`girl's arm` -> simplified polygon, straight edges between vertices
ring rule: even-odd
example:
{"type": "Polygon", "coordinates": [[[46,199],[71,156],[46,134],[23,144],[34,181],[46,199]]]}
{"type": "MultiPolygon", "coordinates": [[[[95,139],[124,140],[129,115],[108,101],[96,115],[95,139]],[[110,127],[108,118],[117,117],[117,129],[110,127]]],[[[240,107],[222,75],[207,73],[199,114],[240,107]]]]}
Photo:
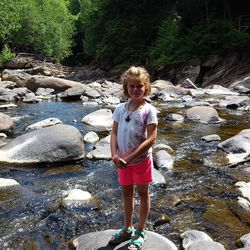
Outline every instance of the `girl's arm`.
{"type": "Polygon", "coordinates": [[[157,124],[150,124],[148,125],[147,126],[147,139],[141,144],[132,152],[128,155],[123,158],[124,162],[125,161],[127,165],[128,164],[137,157],[148,150],[151,146],[155,143],[157,135],[157,124]]]}
{"type": "Polygon", "coordinates": [[[126,162],[122,159],[117,156],[117,136],[118,124],[115,120],[113,123],[111,135],[111,139],[110,143],[112,160],[117,167],[121,168],[125,168],[126,166],[126,162]]]}

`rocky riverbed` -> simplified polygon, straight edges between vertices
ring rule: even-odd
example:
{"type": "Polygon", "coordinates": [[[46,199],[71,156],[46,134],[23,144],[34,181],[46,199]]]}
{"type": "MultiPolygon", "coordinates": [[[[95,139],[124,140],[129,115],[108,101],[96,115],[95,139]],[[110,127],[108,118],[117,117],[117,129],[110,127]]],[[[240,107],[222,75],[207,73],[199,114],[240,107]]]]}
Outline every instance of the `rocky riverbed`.
{"type": "MultiPolygon", "coordinates": [[[[67,81],[66,72],[54,75],[46,70],[26,70],[7,69],[2,72],[0,95],[1,104],[0,129],[2,133],[0,153],[1,166],[0,171],[0,246],[4,249],[30,249],[35,247],[47,249],[68,249],[72,239],[87,233],[122,227],[122,211],[120,199],[121,192],[117,180],[116,172],[110,159],[109,138],[112,111],[117,104],[125,100],[121,93],[121,85],[110,79],[67,81]],[[66,199],[80,191],[80,196],[66,199]],[[30,74],[42,71],[42,75],[30,74]],[[82,192],[87,195],[85,200],[82,192]]],[[[192,82],[184,88],[163,80],[154,81],[150,99],[158,110],[159,126],[157,143],[154,148],[154,160],[155,164],[154,181],[150,188],[152,200],[152,206],[147,229],[166,237],[180,248],[189,229],[202,231],[229,250],[237,249],[241,241],[246,247],[248,243],[238,240],[250,231],[250,174],[249,170],[250,140],[250,126],[249,77],[231,83],[228,89],[214,84],[208,88],[197,88],[192,82]]],[[[184,245],[184,249],[189,249],[188,244],[184,245]]]]}

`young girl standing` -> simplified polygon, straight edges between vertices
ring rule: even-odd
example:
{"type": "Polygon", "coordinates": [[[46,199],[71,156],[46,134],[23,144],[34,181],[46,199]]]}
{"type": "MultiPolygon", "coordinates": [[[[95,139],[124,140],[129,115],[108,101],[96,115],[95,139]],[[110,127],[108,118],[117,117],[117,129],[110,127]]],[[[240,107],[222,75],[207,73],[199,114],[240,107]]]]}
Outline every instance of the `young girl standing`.
{"type": "Polygon", "coordinates": [[[155,143],[157,134],[157,120],[156,109],[144,99],[151,92],[150,78],[148,73],[144,68],[132,66],[122,75],[121,79],[125,96],[129,98],[127,102],[118,105],[114,112],[113,117],[114,121],[111,136],[111,147],[112,159],[117,168],[119,181],[122,189],[124,212],[124,227],[117,233],[113,235],[109,243],[116,244],[131,239],[128,249],[132,250],[141,248],[146,238],[146,233],[144,229],[150,208],[150,204],[149,185],[152,181],[152,173],[153,165],[151,151],[151,146],[155,143]],[[139,217],[136,229],[133,226],[134,198],[134,185],[139,196],[139,217]]]}

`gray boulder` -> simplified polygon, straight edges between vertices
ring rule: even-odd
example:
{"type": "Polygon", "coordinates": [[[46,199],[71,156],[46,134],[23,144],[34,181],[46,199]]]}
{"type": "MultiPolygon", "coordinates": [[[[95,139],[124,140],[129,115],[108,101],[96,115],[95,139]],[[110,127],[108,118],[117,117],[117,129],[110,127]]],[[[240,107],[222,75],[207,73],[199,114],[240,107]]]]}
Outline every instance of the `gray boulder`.
{"type": "Polygon", "coordinates": [[[0,112],[0,132],[9,133],[10,133],[10,132],[13,128],[14,125],[13,121],[10,116],[0,112]]]}
{"type": "MultiPolygon", "coordinates": [[[[107,244],[114,233],[118,232],[118,230],[106,230],[104,231],[94,232],[82,235],[73,240],[73,245],[76,249],[77,250],[92,250],[96,249],[111,250],[123,250],[128,249],[129,240],[115,246],[107,244]]],[[[144,244],[143,247],[144,250],[177,250],[177,248],[174,243],[169,240],[166,238],[158,234],[153,232],[147,231],[147,239],[144,244]]]]}
{"type": "Polygon", "coordinates": [[[223,120],[219,117],[218,113],[215,108],[211,107],[203,106],[199,106],[190,108],[186,111],[185,118],[188,120],[192,120],[207,124],[214,123],[218,123],[222,121],[223,120]]]}
{"type": "Polygon", "coordinates": [[[27,164],[38,163],[47,163],[62,162],[78,160],[84,158],[84,147],[83,143],[81,139],[81,135],[78,129],[72,126],[68,125],[55,125],[55,126],[44,128],[27,133],[16,138],[12,141],[6,145],[1,148],[0,153],[0,162],[11,163],[27,164]]]}

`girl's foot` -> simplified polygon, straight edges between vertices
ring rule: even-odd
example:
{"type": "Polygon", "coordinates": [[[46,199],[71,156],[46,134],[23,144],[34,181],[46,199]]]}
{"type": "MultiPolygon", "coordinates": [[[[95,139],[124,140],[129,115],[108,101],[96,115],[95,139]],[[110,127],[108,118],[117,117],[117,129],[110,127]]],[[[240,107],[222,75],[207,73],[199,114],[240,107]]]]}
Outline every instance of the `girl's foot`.
{"type": "Polygon", "coordinates": [[[114,244],[118,244],[127,240],[131,239],[131,238],[134,234],[134,229],[132,226],[131,228],[127,230],[124,228],[122,229],[118,232],[112,235],[112,237],[109,242],[109,244],[114,245],[114,244]]]}
{"type": "Polygon", "coordinates": [[[133,236],[128,247],[129,250],[139,250],[141,249],[143,245],[146,240],[146,233],[147,232],[143,231],[136,230],[135,232],[135,236],[133,236]]]}

